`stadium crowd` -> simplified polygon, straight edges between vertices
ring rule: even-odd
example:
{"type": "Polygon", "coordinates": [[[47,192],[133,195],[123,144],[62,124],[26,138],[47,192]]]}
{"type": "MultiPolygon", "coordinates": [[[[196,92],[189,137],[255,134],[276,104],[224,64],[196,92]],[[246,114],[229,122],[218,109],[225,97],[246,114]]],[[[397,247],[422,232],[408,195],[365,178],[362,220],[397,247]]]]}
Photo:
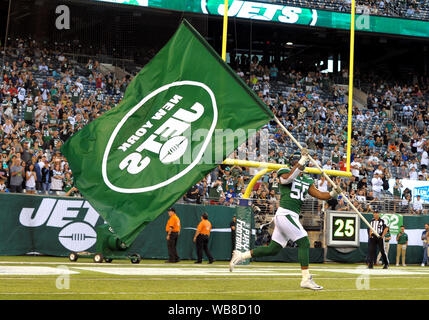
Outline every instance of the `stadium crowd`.
{"type": "MultiPolygon", "coordinates": [[[[1,149],[0,192],[52,193],[60,195],[79,196],[79,192],[74,185],[73,176],[66,159],[60,154],[61,145],[78,130],[119,103],[133,75],[117,78],[113,73],[102,73],[100,62],[92,59],[83,64],[69,59],[59,47],[50,49],[34,41],[19,39],[12,42],[2,60],[0,88],[0,143],[1,149]]],[[[369,75],[360,78],[368,93],[367,106],[354,106],[351,163],[352,179],[336,178],[353,201],[365,211],[368,205],[390,199],[394,210],[406,213],[427,213],[420,199],[411,199],[410,192],[401,192],[400,179],[429,180],[428,133],[429,114],[426,101],[429,93],[428,79],[415,79],[414,83],[386,82],[369,75]],[[392,178],[396,178],[397,187],[390,193],[388,182],[392,178]]],[[[346,170],[347,116],[346,92],[334,83],[332,76],[328,73],[291,70],[283,65],[264,65],[255,55],[251,61],[245,56],[233,57],[231,64],[237,73],[264,101],[297,139],[311,151],[314,157],[325,169],[346,170]]],[[[226,205],[236,205],[254,173],[254,169],[236,166],[220,165],[185,194],[184,200],[188,202],[203,202],[226,205]]],[[[289,157],[297,148],[275,123],[270,122],[258,132],[254,144],[244,143],[230,158],[245,153],[249,160],[287,164],[289,157]],[[260,152],[262,142],[267,144],[267,153],[260,152]]],[[[261,179],[255,186],[251,195],[255,210],[262,215],[274,212],[279,202],[279,181],[275,171],[261,179]]],[[[347,211],[344,198],[322,205],[347,211]]],[[[331,188],[324,179],[314,176],[319,189],[331,188]]],[[[347,78],[347,69],[341,75],[347,78]]]]}

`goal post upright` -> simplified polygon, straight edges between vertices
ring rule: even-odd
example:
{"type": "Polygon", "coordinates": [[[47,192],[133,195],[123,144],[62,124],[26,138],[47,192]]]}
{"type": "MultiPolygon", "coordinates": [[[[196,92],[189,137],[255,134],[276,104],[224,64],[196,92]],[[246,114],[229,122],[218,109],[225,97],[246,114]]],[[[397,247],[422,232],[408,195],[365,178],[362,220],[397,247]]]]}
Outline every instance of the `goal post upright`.
{"type": "Polygon", "coordinates": [[[349,81],[348,104],[348,116],[347,139],[347,161],[346,168],[347,172],[350,172],[351,154],[351,148],[352,126],[352,119],[353,97],[353,86],[354,64],[354,51],[355,29],[355,0],[351,0],[351,13],[350,36],[350,50],[349,73],[349,81]]]}

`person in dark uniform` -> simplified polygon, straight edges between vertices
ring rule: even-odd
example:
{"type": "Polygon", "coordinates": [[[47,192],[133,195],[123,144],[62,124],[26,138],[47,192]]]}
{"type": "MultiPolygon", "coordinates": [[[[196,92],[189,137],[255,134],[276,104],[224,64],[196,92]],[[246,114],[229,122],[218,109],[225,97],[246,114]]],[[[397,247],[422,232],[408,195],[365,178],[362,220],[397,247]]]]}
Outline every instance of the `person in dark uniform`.
{"type": "Polygon", "coordinates": [[[373,212],[373,218],[370,223],[372,228],[381,236],[379,237],[376,236],[370,228],[369,232],[368,249],[369,253],[369,257],[368,268],[372,269],[376,258],[376,252],[377,246],[381,255],[382,261],[384,265],[382,269],[387,269],[389,265],[388,259],[384,249],[384,243],[385,239],[384,238],[388,230],[388,228],[384,220],[379,217],[379,213],[376,208],[373,212]]]}
{"type": "Polygon", "coordinates": [[[214,260],[208,248],[208,243],[210,232],[212,227],[210,222],[208,219],[208,215],[205,211],[201,217],[201,221],[198,226],[195,235],[193,239],[194,243],[196,243],[197,255],[197,261],[194,263],[202,263],[203,249],[206,254],[210,264],[214,262],[214,260]]]}
{"type": "Polygon", "coordinates": [[[236,247],[236,240],[235,242],[236,234],[236,217],[234,214],[233,219],[230,224],[231,234],[232,251],[234,251],[236,247]]]}
{"type": "Polygon", "coordinates": [[[167,238],[167,244],[169,260],[165,261],[167,263],[176,263],[180,261],[176,248],[178,236],[179,234],[181,225],[180,224],[180,220],[176,214],[175,209],[171,207],[168,211],[168,213],[170,217],[167,223],[166,228],[167,235],[166,240],[167,238]]]}

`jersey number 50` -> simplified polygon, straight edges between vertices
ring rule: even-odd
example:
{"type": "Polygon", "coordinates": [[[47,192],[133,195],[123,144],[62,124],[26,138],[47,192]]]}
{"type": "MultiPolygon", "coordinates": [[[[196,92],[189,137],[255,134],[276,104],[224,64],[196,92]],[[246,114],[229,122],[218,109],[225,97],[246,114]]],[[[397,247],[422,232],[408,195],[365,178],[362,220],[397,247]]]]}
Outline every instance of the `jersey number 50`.
{"type": "Polygon", "coordinates": [[[291,198],[299,200],[304,201],[305,196],[307,191],[309,187],[308,185],[304,185],[298,182],[293,182],[292,186],[291,187],[291,191],[290,196],[291,198]]]}

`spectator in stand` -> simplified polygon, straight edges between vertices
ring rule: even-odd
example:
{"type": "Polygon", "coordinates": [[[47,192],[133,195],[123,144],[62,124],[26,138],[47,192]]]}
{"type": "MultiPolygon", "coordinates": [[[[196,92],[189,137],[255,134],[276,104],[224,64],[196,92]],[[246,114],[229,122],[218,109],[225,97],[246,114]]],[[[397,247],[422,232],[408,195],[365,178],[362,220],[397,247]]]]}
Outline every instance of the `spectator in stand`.
{"type": "Polygon", "coordinates": [[[53,191],[59,192],[63,191],[64,181],[64,173],[60,163],[58,162],[57,161],[54,165],[54,168],[52,172],[52,176],[50,189],[53,191]]]}
{"type": "Polygon", "coordinates": [[[78,189],[74,186],[74,180],[70,173],[70,172],[65,171],[64,188],[65,194],[66,192],[65,196],[75,196],[79,194],[79,193],[78,189]]]}
{"type": "Polygon", "coordinates": [[[359,156],[356,156],[355,160],[352,162],[351,162],[350,166],[352,175],[357,178],[358,181],[359,179],[359,172],[362,166],[359,156]]]}
{"type": "Polygon", "coordinates": [[[421,168],[428,169],[429,165],[429,160],[428,152],[428,148],[426,144],[423,148],[423,151],[421,155],[421,163],[420,161],[421,168]]]}
{"type": "Polygon", "coordinates": [[[343,155],[342,159],[339,163],[339,170],[342,171],[347,171],[347,156],[345,155],[343,155]]]}
{"type": "Polygon", "coordinates": [[[398,204],[401,199],[402,194],[402,190],[403,186],[399,178],[395,178],[395,183],[393,187],[393,197],[394,203],[393,201],[394,207],[394,211],[396,214],[397,210],[398,204]]]}
{"type": "Polygon", "coordinates": [[[382,195],[383,185],[383,181],[379,174],[375,172],[374,176],[371,181],[372,189],[374,196],[377,200],[382,200],[383,196],[382,195]]]}
{"type": "Polygon", "coordinates": [[[409,175],[409,179],[412,180],[418,180],[418,173],[415,167],[413,165],[410,169],[409,175]]]}
{"type": "Polygon", "coordinates": [[[201,197],[198,183],[190,188],[184,197],[184,198],[186,202],[195,203],[201,203],[201,197]]]}
{"type": "Polygon", "coordinates": [[[404,198],[402,199],[401,204],[401,213],[405,213],[406,214],[411,213],[412,207],[411,207],[412,205],[411,194],[406,194],[404,198]]]}
{"type": "Polygon", "coordinates": [[[34,165],[32,164],[30,164],[28,169],[25,173],[26,177],[25,188],[26,189],[26,193],[31,194],[35,194],[36,190],[36,186],[37,176],[35,171],[34,170],[34,165]]]}
{"type": "Polygon", "coordinates": [[[48,161],[49,160],[45,160],[44,166],[42,169],[42,190],[44,193],[48,193],[50,192],[53,174],[53,171],[51,165],[48,161]]]}
{"type": "Polygon", "coordinates": [[[9,192],[9,191],[6,185],[6,181],[8,181],[4,178],[6,177],[0,176],[0,193],[2,193],[9,192]]]}
{"type": "MultiPolygon", "coordinates": [[[[328,182],[325,177],[326,176],[321,175],[319,180],[317,182],[317,189],[322,192],[329,192],[328,187],[328,182]]],[[[320,212],[322,207],[324,206],[325,201],[319,199],[318,202],[318,212],[320,212]]]]}
{"type": "Polygon", "coordinates": [[[18,193],[22,193],[23,189],[22,185],[24,180],[25,168],[26,167],[22,165],[21,159],[14,155],[12,158],[12,164],[10,168],[10,191],[13,192],[18,193]]]}
{"type": "Polygon", "coordinates": [[[420,195],[417,195],[416,199],[413,202],[412,209],[412,213],[415,214],[421,215],[423,212],[423,200],[422,200],[420,195]]]}

